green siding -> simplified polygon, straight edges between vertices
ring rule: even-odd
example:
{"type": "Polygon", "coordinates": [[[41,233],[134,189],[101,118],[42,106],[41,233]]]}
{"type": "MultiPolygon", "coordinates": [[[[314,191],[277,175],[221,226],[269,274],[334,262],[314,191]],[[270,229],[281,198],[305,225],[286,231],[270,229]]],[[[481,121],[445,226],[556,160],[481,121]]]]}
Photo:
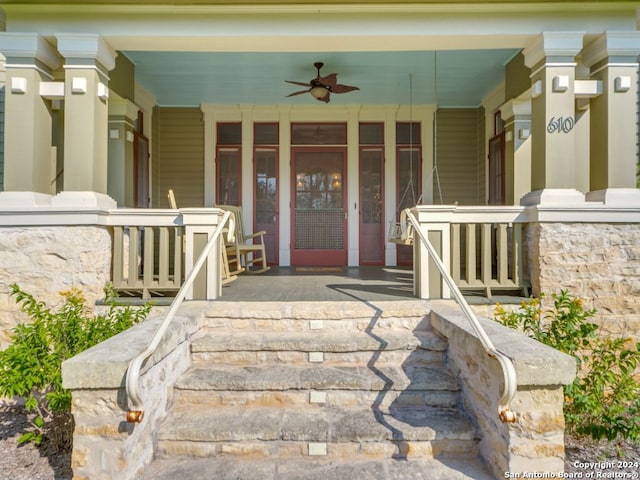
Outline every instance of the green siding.
{"type": "Polygon", "coordinates": [[[152,183],[153,198],[152,205],[156,208],[168,208],[167,194],[169,189],[173,189],[175,194],[178,207],[204,207],[204,124],[200,107],[188,108],[176,108],[156,107],[153,113],[153,166],[152,183]]]}
{"type": "Polygon", "coordinates": [[[484,125],[482,108],[474,109],[438,109],[437,114],[437,151],[438,171],[442,189],[443,203],[448,204],[457,202],[461,205],[476,205],[485,203],[485,168],[486,160],[483,131],[484,125]]]}

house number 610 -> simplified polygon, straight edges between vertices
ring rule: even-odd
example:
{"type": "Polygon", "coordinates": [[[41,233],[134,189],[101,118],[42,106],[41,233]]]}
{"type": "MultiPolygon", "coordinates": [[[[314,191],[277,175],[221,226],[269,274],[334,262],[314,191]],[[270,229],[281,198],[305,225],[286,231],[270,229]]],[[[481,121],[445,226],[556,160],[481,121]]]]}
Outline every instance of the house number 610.
{"type": "Polygon", "coordinates": [[[575,121],[573,117],[566,117],[568,118],[560,117],[558,118],[552,117],[549,122],[547,126],[547,133],[569,133],[573,128],[575,124],[575,121]]]}

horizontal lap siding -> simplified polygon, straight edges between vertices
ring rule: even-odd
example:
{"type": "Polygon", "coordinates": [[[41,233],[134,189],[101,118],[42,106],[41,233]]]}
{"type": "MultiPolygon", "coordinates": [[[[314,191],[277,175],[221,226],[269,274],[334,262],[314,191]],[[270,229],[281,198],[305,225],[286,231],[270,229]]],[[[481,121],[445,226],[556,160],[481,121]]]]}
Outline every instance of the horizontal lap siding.
{"type": "Polygon", "coordinates": [[[481,117],[482,109],[438,109],[437,114],[437,152],[438,172],[442,190],[443,202],[447,204],[457,202],[461,205],[475,205],[484,203],[484,168],[485,163],[483,151],[483,140],[479,134],[483,128],[481,117]]]}
{"type": "Polygon", "coordinates": [[[178,207],[204,207],[204,124],[201,110],[197,107],[189,108],[177,108],[159,107],[154,110],[153,121],[153,178],[154,207],[161,208],[168,208],[167,191],[172,188],[175,194],[178,207]]]}

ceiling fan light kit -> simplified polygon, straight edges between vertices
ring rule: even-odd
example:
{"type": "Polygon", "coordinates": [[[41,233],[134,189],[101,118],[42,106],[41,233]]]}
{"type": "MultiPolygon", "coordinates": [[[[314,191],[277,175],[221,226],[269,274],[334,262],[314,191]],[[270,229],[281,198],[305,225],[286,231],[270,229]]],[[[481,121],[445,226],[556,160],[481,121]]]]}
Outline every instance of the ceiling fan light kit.
{"type": "Polygon", "coordinates": [[[285,82],[301,86],[309,87],[308,89],[295,92],[286,96],[289,97],[306,93],[310,93],[315,99],[328,103],[330,100],[330,93],[345,93],[359,89],[358,87],[339,84],[337,82],[337,73],[332,73],[321,78],[320,71],[323,65],[323,62],[313,63],[317,70],[317,76],[307,83],[287,80],[285,82]]]}
{"type": "Polygon", "coordinates": [[[324,99],[328,94],[329,96],[329,92],[325,87],[321,86],[313,86],[309,91],[310,94],[315,98],[319,100],[320,100],[324,99]]]}

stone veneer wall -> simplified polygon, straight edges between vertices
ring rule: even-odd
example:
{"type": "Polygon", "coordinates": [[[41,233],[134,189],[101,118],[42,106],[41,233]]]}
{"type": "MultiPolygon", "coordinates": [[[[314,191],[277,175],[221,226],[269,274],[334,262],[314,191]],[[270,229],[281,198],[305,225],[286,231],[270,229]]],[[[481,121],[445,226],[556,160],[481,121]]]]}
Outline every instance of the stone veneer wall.
{"type": "Polygon", "coordinates": [[[576,362],[574,358],[533,340],[495,322],[485,319],[478,319],[498,350],[513,360],[517,381],[517,392],[511,403],[511,410],[518,415],[518,423],[502,423],[498,416],[498,404],[504,377],[498,362],[487,355],[484,348],[468,321],[457,306],[434,301],[431,313],[431,322],[435,330],[445,336],[449,345],[447,352],[447,365],[458,378],[463,392],[463,405],[481,431],[480,452],[486,464],[495,478],[515,478],[507,476],[534,472],[559,474],[564,471],[564,443],[563,386],[572,382],[576,373],[576,362]]]}
{"type": "Polygon", "coordinates": [[[173,386],[190,365],[190,338],[199,329],[202,309],[183,306],[178,314],[170,325],[154,354],[145,362],[141,372],[139,384],[144,416],[140,423],[133,424],[124,421],[128,405],[123,383],[130,361],[146,348],[148,341],[163,320],[163,315],[153,317],[87,350],[64,362],[62,368],[63,386],[72,392],[72,412],[76,424],[73,441],[72,466],[75,480],[103,480],[140,478],[144,469],[153,459],[153,438],[160,422],[165,418],[172,401],[173,386]]]}
{"type": "Polygon", "coordinates": [[[104,297],[103,288],[110,278],[112,237],[107,226],[77,226],[0,227],[0,311],[0,349],[6,348],[10,332],[13,327],[27,318],[21,311],[11,295],[11,284],[16,283],[24,290],[34,295],[36,299],[43,301],[53,308],[62,304],[61,292],[76,287],[81,290],[90,308],[99,299],[104,297]]]}
{"type": "Polygon", "coordinates": [[[640,223],[621,224],[601,223],[530,223],[527,230],[527,248],[533,294],[538,295],[541,291],[548,295],[565,289],[585,300],[585,308],[595,308],[597,312],[594,321],[600,325],[604,333],[619,336],[628,336],[640,342],[640,223]]]}

